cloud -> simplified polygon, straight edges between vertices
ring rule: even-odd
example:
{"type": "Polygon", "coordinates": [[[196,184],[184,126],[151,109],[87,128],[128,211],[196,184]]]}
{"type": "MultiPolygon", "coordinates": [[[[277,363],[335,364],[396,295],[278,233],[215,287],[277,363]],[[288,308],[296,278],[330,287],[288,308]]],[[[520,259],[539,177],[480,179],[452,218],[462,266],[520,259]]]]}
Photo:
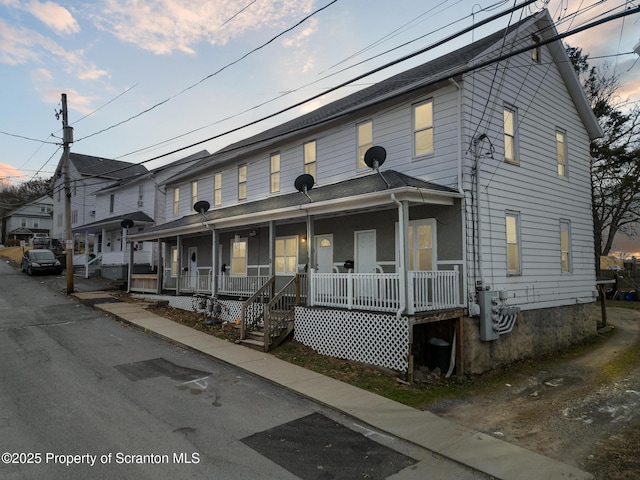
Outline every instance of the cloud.
{"type": "Polygon", "coordinates": [[[307,42],[310,37],[318,31],[318,19],[313,18],[309,21],[307,26],[297,33],[289,36],[284,39],[282,43],[285,47],[298,47],[307,42]]]}
{"type": "Polygon", "coordinates": [[[26,5],[26,9],[34,16],[58,34],[69,34],[78,33],[80,30],[78,23],[67,9],[53,2],[40,2],[33,0],[26,5]]]}
{"type": "Polygon", "coordinates": [[[313,0],[260,0],[247,4],[244,9],[234,0],[222,0],[214,2],[207,0],[107,0],[106,4],[91,16],[97,27],[109,32],[122,41],[133,44],[139,48],[161,55],[179,51],[189,54],[195,54],[195,46],[201,42],[225,45],[230,39],[245,33],[263,28],[283,28],[294,19],[298,19],[310,12],[313,5],[313,0]]]}
{"type": "Polygon", "coordinates": [[[16,168],[10,165],[4,163],[0,163],[0,178],[10,177],[12,184],[14,180],[23,178],[23,174],[16,168]]]}

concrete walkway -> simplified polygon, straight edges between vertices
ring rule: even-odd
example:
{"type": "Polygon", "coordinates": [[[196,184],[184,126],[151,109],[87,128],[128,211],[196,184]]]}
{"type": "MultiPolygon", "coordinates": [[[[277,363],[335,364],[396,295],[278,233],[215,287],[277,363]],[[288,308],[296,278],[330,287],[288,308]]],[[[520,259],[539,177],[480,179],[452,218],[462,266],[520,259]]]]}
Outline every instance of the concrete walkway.
{"type": "Polygon", "coordinates": [[[114,302],[114,297],[107,292],[81,292],[73,294],[80,302],[92,305],[119,320],[174,343],[203,353],[272,382],[333,409],[340,411],[374,427],[476,470],[502,480],[577,479],[593,479],[592,475],[576,468],[452,422],[425,411],[421,411],[281,360],[269,354],[229,342],[174,322],[147,311],[143,303],[114,302]]]}

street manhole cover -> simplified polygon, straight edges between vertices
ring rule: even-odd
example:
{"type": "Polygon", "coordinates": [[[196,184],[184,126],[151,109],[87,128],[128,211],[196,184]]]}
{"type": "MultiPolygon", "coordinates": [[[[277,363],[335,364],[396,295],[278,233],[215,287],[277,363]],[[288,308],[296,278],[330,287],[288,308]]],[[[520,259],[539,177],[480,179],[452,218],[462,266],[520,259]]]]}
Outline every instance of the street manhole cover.
{"type": "Polygon", "coordinates": [[[341,425],[321,414],[315,413],[308,416],[250,436],[240,440],[247,445],[295,475],[306,480],[353,479],[384,479],[393,474],[416,463],[414,459],[401,454],[341,425]]]}

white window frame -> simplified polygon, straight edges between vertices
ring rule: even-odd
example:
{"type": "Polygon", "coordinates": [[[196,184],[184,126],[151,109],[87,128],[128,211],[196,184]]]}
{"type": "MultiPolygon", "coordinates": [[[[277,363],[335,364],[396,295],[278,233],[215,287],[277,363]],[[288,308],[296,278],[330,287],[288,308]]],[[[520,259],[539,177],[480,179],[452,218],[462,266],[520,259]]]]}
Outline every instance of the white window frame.
{"type": "Polygon", "coordinates": [[[515,165],[519,165],[517,125],[518,125],[518,113],[516,108],[510,105],[504,105],[503,112],[503,131],[504,153],[504,158],[505,162],[515,165]],[[507,114],[510,114],[510,121],[507,120],[507,114]],[[508,152],[509,143],[511,147],[511,152],[508,152]],[[511,157],[508,156],[509,153],[511,157]]]}
{"type": "Polygon", "coordinates": [[[281,156],[280,152],[275,152],[270,155],[270,193],[276,193],[280,192],[281,187],[280,183],[281,163],[281,156]]]}
{"type": "Polygon", "coordinates": [[[248,169],[247,164],[243,164],[238,166],[238,200],[247,200],[247,183],[248,169]]]}
{"type": "Polygon", "coordinates": [[[218,172],[214,174],[214,195],[213,202],[214,206],[218,206],[222,204],[222,172],[218,172]]]}
{"type": "Polygon", "coordinates": [[[434,114],[434,102],[432,98],[427,100],[413,105],[412,112],[413,144],[413,158],[422,158],[433,155],[435,150],[434,114]],[[418,152],[418,146],[421,142],[418,141],[418,137],[424,134],[426,132],[431,135],[431,148],[432,149],[418,152]],[[417,112],[419,108],[430,105],[430,119],[423,125],[418,125],[418,117],[417,112]]]}
{"type": "Polygon", "coordinates": [[[557,172],[558,176],[567,178],[567,138],[566,131],[560,128],[556,128],[555,135],[556,148],[557,166],[557,172]]]}
{"type": "Polygon", "coordinates": [[[304,173],[312,175],[317,184],[317,144],[316,140],[311,140],[303,144],[303,151],[304,173]]]}
{"type": "Polygon", "coordinates": [[[199,181],[195,180],[191,182],[191,206],[195,205],[196,202],[197,204],[198,198],[198,182],[199,181]]]}
{"type": "Polygon", "coordinates": [[[180,211],[180,188],[178,187],[174,187],[173,192],[173,216],[176,217],[179,215],[180,211]]]}
{"type": "Polygon", "coordinates": [[[507,211],[505,214],[505,235],[506,257],[506,270],[508,276],[517,276],[522,274],[522,247],[521,224],[521,216],[519,212],[507,211]],[[517,269],[510,269],[509,263],[510,253],[510,245],[515,245],[515,250],[517,257],[517,269]],[[515,231],[515,242],[510,238],[509,225],[509,219],[513,219],[515,231]]]}
{"type": "Polygon", "coordinates": [[[171,254],[170,258],[171,264],[171,271],[170,276],[175,279],[178,275],[178,250],[177,246],[172,246],[171,249],[171,254]]]}
{"type": "Polygon", "coordinates": [[[298,235],[292,235],[294,236],[277,237],[275,241],[274,264],[275,275],[294,275],[297,273],[299,260],[299,248],[300,244],[298,235]],[[294,255],[287,251],[287,240],[295,240],[295,255],[294,255]],[[292,272],[287,269],[287,258],[295,257],[295,266],[292,272]],[[284,243],[283,247],[284,255],[279,257],[277,254],[279,241],[284,243]],[[283,258],[283,270],[279,270],[277,266],[278,262],[277,263],[278,258],[283,258]]]}
{"type": "Polygon", "coordinates": [[[367,150],[373,146],[373,120],[368,120],[359,123],[356,125],[357,147],[357,170],[364,170],[369,168],[364,161],[364,156],[367,150]],[[367,131],[363,131],[363,129],[367,129],[367,131]]]}
{"type": "Polygon", "coordinates": [[[237,239],[238,243],[244,243],[245,247],[244,252],[245,252],[244,257],[234,256],[234,244],[236,243],[236,239],[234,238],[230,240],[230,265],[229,269],[230,275],[235,276],[247,276],[248,260],[248,239],[245,237],[238,237],[237,239]],[[235,260],[242,258],[244,262],[244,270],[240,273],[234,272],[235,260]]]}
{"type": "Polygon", "coordinates": [[[561,271],[563,274],[567,274],[572,273],[572,259],[571,236],[571,224],[570,220],[562,219],[560,221],[560,259],[561,271]],[[566,232],[566,245],[563,245],[563,236],[566,232]]]}

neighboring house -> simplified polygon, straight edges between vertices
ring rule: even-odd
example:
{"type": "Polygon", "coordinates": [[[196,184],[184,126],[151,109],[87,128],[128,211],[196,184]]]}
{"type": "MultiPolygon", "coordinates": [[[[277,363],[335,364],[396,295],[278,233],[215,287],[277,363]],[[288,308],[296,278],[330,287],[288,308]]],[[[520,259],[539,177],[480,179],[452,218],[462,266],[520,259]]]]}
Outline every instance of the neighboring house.
{"type": "Polygon", "coordinates": [[[457,373],[478,373],[515,360],[557,350],[597,333],[583,307],[595,299],[595,272],[589,172],[589,142],[602,134],[561,42],[537,45],[557,33],[547,10],[488,37],[221,150],[166,182],[166,223],[129,236],[131,241],[156,241],[160,246],[162,268],[155,277],[131,278],[130,291],[213,294],[220,317],[239,322],[242,342],[258,327],[262,327],[265,350],[293,328],[295,338],[322,353],[411,372],[413,364],[433,365],[434,358],[453,354],[457,373]],[[499,61],[474,67],[503,55],[499,61]]]}
{"type": "Polygon", "coordinates": [[[133,264],[132,273],[148,273],[156,270],[157,244],[152,242],[136,242],[129,246],[126,240],[128,234],[139,233],[156,223],[165,223],[165,194],[163,184],[169,178],[210,153],[205,150],[144,173],[112,182],[95,191],[95,212],[90,223],[74,227],[74,232],[95,238],[94,253],[96,257],[95,264],[100,266],[100,276],[117,280],[126,279],[128,274],[129,252],[133,252],[133,264]]]}
{"type": "Polygon", "coordinates": [[[13,240],[17,241],[24,240],[29,244],[29,239],[33,234],[38,233],[50,235],[52,224],[52,218],[53,202],[51,197],[44,196],[19,207],[7,213],[2,219],[2,229],[3,235],[1,243],[7,244],[8,240],[13,240]]]}
{"type": "MultiPolygon", "coordinates": [[[[74,264],[84,264],[88,254],[97,253],[96,249],[101,242],[94,237],[89,238],[81,227],[96,220],[96,192],[115,182],[139,176],[148,172],[144,166],[121,161],[74,153],[70,153],[69,172],[71,207],[70,212],[74,243],[74,264]]],[[[52,182],[53,196],[53,215],[52,238],[64,244],[65,236],[65,203],[63,166],[61,158],[52,182]]]]}

